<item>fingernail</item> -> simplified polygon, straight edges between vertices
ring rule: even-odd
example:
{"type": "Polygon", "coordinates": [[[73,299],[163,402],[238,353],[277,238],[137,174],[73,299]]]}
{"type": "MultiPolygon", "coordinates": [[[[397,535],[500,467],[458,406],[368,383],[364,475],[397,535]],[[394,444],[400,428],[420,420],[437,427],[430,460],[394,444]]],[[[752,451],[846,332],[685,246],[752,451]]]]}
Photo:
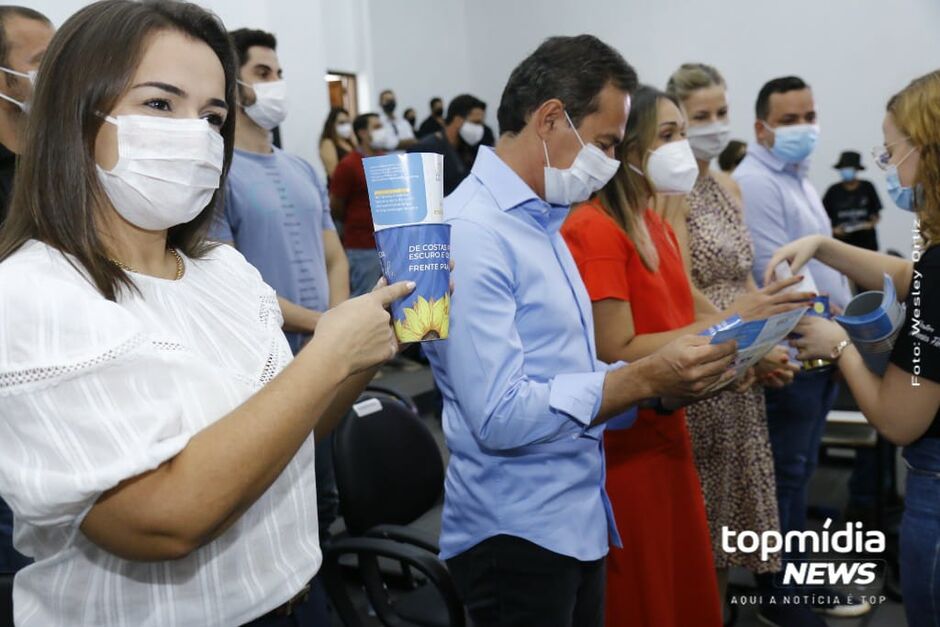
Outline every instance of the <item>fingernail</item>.
{"type": "Polygon", "coordinates": [[[408,289],[412,290],[416,287],[416,283],[413,281],[409,281],[405,284],[408,288],[408,289]]]}

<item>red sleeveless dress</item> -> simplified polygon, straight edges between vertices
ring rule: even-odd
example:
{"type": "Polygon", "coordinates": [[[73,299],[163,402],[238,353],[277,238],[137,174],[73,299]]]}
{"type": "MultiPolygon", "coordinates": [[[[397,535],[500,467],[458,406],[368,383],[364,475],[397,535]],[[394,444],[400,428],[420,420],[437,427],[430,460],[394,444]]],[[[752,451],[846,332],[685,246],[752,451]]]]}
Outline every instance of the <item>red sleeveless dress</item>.
{"type": "MultiPolygon", "coordinates": [[[[683,409],[664,416],[650,410],[640,410],[636,423],[626,430],[606,430],[604,438],[607,469],[607,488],[624,548],[611,547],[607,560],[606,621],[607,627],[719,627],[722,622],[710,537],[702,492],[694,461],[683,409]]],[[[648,271],[629,237],[595,199],[574,209],[562,230],[592,300],[617,299],[630,302],[635,332],[639,335],[673,330],[694,323],[694,303],[677,240],[670,226],[650,209],[643,215],[660,259],[657,272],[648,271]]]]}

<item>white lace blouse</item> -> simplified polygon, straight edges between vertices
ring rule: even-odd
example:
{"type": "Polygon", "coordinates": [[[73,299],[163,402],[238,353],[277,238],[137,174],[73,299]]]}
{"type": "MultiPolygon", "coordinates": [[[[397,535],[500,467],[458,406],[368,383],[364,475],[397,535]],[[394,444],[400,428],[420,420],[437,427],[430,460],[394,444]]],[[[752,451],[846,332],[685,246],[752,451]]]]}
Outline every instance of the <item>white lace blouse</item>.
{"type": "Polygon", "coordinates": [[[313,440],[311,436],[268,491],[225,534],[181,560],[148,563],[123,560],[99,548],[83,535],[78,527],[98,496],[121,481],[157,467],[183,449],[191,437],[238,406],[285,367],[291,358],[274,292],[236,250],[222,245],[201,260],[185,259],[186,272],[179,282],[132,274],[142,294],[126,294],[117,303],[104,299],[59,252],[34,240],[0,264],[0,493],[13,509],[15,548],[37,560],[16,576],[13,593],[17,626],[170,626],[237,625],[260,616],[288,600],[315,574],[321,562],[317,521],[313,440]]]}

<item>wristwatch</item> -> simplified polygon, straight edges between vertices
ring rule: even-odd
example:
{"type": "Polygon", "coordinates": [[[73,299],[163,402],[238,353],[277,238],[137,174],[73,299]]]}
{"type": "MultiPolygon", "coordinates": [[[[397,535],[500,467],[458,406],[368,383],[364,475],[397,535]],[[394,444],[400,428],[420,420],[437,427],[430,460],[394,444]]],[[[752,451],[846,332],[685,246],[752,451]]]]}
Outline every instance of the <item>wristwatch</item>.
{"type": "Polygon", "coordinates": [[[837,361],[841,356],[844,351],[851,343],[849,339],[844,339],[835,346],[830,355],[830,361],[837,361]]]}

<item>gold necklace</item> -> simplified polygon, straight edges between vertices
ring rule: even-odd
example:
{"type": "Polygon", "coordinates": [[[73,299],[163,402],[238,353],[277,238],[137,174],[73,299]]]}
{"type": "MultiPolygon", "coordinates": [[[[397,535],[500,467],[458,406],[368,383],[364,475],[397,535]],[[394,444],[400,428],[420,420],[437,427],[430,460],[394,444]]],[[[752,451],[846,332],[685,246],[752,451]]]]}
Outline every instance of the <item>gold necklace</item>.
{"type": "MultiPolygon", "coordinates": [[[[176,262],[176,274],[174,280],[178,281],[182,278],[184,271],[184,263],[181,255],[177,251],[176,249],[171,248],[167,249],[174,255],[176,262]]],[[[108,257],[109,261],[124,271],[140,274],[140,272],[112,257],[108,257]]]]}

